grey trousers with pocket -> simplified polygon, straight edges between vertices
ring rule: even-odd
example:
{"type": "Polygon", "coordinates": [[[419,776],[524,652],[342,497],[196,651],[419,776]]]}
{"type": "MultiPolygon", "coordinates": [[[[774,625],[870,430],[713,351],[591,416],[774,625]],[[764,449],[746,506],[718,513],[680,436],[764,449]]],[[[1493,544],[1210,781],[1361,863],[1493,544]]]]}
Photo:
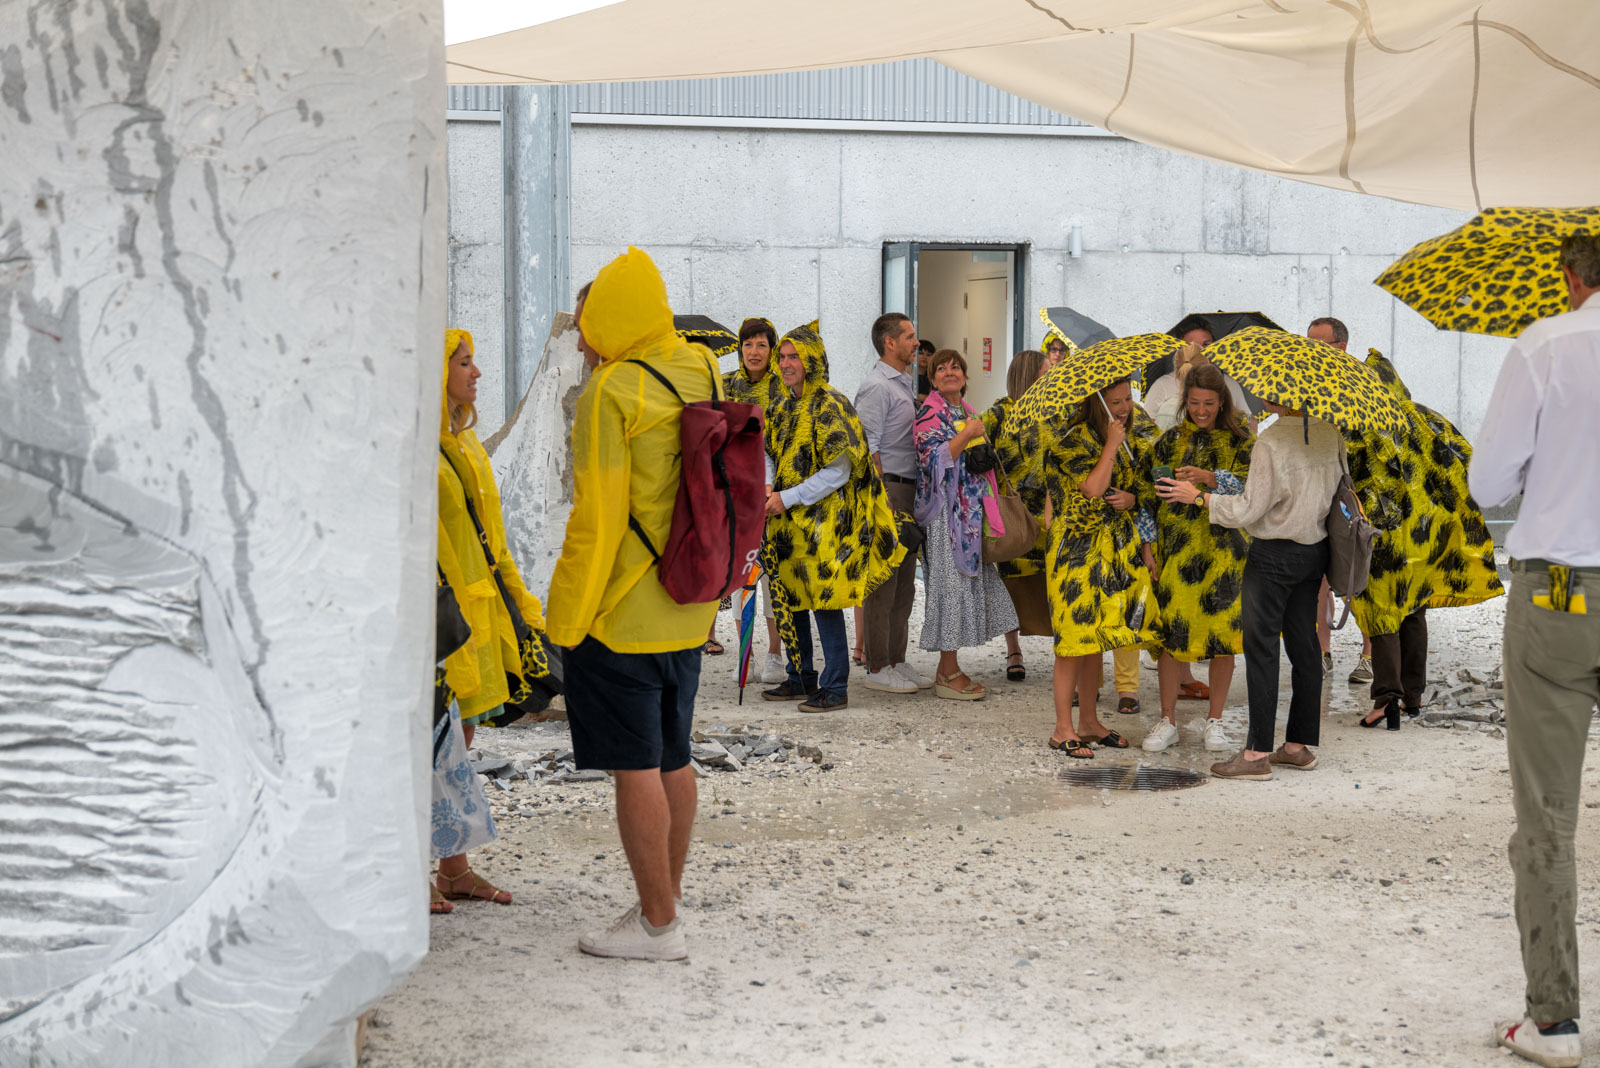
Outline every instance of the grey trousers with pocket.
{"type": "Polygon", "coordinates": [[[1533,597],[1548,594],[1548,572],[1530,569],[1516,572],[1509,594],[1503,646],[1509,766],[1517,824],[1507,849],[1515,880],[1515,908],[1525,972],[1527,1013],[1538,1023],[1579,1017],[1579,978],[1576,919],[1577,895],[1574,837],[1579,812],[1582,768],[1594,709],[1600,698],[1600,576],[1588,572],[1577,577],[1588,602],[1588,615],[1559,612],[1533,604],[1533,597]]]}

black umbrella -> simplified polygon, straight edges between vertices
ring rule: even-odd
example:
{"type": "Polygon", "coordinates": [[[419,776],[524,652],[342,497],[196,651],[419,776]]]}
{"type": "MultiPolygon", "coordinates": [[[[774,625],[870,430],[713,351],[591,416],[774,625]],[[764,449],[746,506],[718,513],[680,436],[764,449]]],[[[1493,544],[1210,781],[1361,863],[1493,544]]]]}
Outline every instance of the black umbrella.
{"type": "Polygon", "coordinates": [[[675,332],[686,341],[704,345],[717,357],[737,349],[739,343],[737,334],[705,315],[688,314],[673,316],[675,332]]]}
{"type": "MultiPolygon", "coordinates": [[[[1166,333],[1181,340],[1191,330],[1202,328],[1210,332],[1214,341],[1245,327],[1258,326],[1270,329],[1283,330],[1281,326],[1259,311],[1235,312],[1218,311],[1210,313],[1192,313],[1185,316],[1166,333]]],[[[1141,385],[1145,390],[1159,378],[1172,372],[1175,358],[1169,356],[1145,366],[1141,385]]],[[[1246,391],[1252,414],[1259,414],[1262,408],[1260,399],[1246,391]]]]}
{"type": "Polygon", "coordinates": [[[1043,309],[1047,327],[1055,327],[1054,331],[1047,330],[1046,339],[1053,332],[1061,332],[1078,348],[1087,348],[1100,342],[1113,339],[1117,336],[1109,328],[1069,307],[1060,306],[1043,309]]]}

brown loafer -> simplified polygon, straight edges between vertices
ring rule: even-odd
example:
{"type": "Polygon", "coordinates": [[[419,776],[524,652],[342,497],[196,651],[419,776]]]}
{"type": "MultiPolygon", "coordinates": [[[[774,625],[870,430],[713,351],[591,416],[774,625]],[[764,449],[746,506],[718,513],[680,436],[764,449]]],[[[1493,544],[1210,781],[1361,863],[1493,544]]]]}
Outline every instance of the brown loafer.
{"type": "Polygon", "coordinates": [[[1268,756],[1268,761],[1273,765],[1279,765],[1308,771],[1314,769],[1317,764],[1317,759],[1314,753],[1308,748],[1302,748],[1298,753],[1292,754],[1288,753],[1282,745],[1268,756]]]}
{"type": "Polygon", "coordinates": [[[1250,760],[1245,758],[1242,750],[1228,761],[1215,763],[1211,767],[1212,775],[1221,778],[1257,780],[1268,780],[1272,778],[1272,767],[1269,758],[1265,757],[1250,760]]]}

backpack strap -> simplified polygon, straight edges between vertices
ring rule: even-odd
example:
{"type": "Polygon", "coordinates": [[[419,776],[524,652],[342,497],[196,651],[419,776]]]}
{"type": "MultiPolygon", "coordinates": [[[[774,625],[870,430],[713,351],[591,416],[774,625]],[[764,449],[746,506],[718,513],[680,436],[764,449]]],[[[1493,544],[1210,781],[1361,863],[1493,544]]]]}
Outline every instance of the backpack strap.
{"type": "MultiPolygon", "coordinates": [[[[630,359],[622,361],[638,365],[669,391],[680,404],[686,407],[687,403],[667,377],[649,363],[642,360],[630,359]]],[[[660,563],[661,557],[638,521],[630,512],[628,519],[629,528],[638,536],[656,564],[660,563]]],[[[719,379],[708,360],[705,364],[712,381],[711,392],[711,403],[717,406],[722,399],[719,379]]],[[[716,461],[721,465],[720,449],[716,461]]],[[[732,507],[730,494],[729,504],[730,516],[732,507]]]]}

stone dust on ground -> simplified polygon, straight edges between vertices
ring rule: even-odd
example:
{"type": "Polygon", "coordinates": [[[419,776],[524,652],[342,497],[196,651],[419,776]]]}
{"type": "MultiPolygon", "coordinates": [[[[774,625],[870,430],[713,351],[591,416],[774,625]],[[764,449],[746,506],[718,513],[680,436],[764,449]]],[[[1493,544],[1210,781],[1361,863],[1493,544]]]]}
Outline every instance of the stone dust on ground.
{"type": "MultiPolygon", "coordinates": [[[[1007,683],[1001,641],[963,655],[963,665],[992,691],[981,703],[873,693],[854,670],[848,711],[818,716],[760,699],[758,685],[736,706],[730,656],[706,658],[696,727],[749,727],[820,748],[821,760],[756,758],[738,771],[707,769],[685,884],[689,961],[657,964],[585,958],[575,947],[579,933],[609,922],[636,899],[617,837],[608,782],[559,782],[564,723],[481,731],[480,750],[551,766],[489,786],[503,836],[473,856],[474,867],[516,896],[512,907],[465,901],[432,922],[431,954],[379,1007],[363,1064],[375,1068],[551,1064],[590,1065],[1486,1065],[1507,1063],[1489,1035],[1493,1018],[1521,1014],[1522,980],[1505,843],[1513,825],[1504,741],[1496,725],[1468,720],[1442,729],[1358,730],[1366,689],[1345,684],[1360,641],[1353,627],[1334,636],[1335,669],[1325,685],[1319,767],[1257,783],[1214,780],[1172,793],[1071,788],[1058,776],[1069,760],[1044,746],[1052,725],[1048,639],[1024,638],[1028,680],[1007,683]]],[[[1504,601],[1430,614],[1430,677],[1453,689],[1460,669],[1488,672],[1499,657],[1504,601]]],[[[1137,749],[1159,706],[1155,671],[1141,670],[1142,716],[1116,715],[1108,659],[1102,719],[1131,738],[1129,751],[1098,751],[1093,764],[1210,766],[1198,736],[1204,702],[1179,702],[1180,743],[1160,755],[1137,749]]],[[[1587,825],[1579,837],[1580,938],[1600,932],[1597,855],[1587,825]]],[[[1224,719],[1236,743],[1244,737],[1242,660],[1224,719]]],[[[1600,804],[1600,771],[1589,770],[1590,808],[1600,804]]],[[[931,674],[935,655],[913,651],[912,661],[931,674]]]]}

